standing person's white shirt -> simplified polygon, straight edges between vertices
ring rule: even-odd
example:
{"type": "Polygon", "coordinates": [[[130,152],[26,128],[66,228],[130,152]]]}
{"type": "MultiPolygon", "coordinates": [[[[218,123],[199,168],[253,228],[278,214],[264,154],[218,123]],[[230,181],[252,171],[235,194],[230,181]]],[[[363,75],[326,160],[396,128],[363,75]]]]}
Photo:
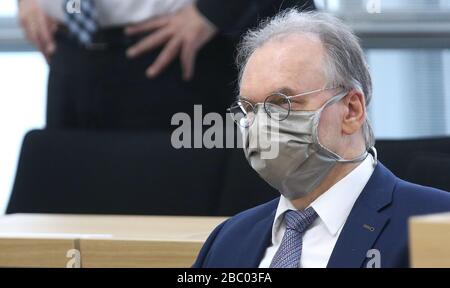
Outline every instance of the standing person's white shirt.
{"type": "MultiPolygon", "coordinates": [[[[325,268],[327,265],[335,245],[354,204],[370,178],[374,170],[374,158],[370,154],[366,159],[345,177],[338,182],[313,202],[309,207],[313,207],[319,216],[306,231],[303,237],[302,255],[300,261],[300,267],[305,268],[325,268]]],[[[289,210],[297,210],[287,198],[281,196],[277,209],[274,223],[272,229],[272,236],[271,245],[267,248],[264,256],[259,266],[261,268],[268,268],[270,265],[274,256],[280,245],[283,237],[286,230],[286,226],[283,220],[283,213],[289,210]]]]}
{"type": "MultiPolygon", "coordinates": [[[[193,0],[93,0],[97,7],[99,15],[99,24],[103,27],[122,26],[139,22],[158,16],[174,12],[193,2],[193,0]]],[[[65,15],[64,6],[65,0],[38,0],[43,10],[51,16],[64,23],[65,15]]]]}

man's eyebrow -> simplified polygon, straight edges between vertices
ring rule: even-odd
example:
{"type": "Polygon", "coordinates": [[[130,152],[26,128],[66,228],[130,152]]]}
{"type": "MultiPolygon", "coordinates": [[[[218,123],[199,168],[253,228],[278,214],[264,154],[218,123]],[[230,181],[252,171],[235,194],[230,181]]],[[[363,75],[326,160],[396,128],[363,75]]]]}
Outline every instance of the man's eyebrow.
{"type": "Polygon", "coordinates": [[[271,92],[270,95],[275,94],[281,93],[282,94],[288,96],[293,96],[297,94],[300,94],[294,89],[286,86],[277,89],[271,92]]]}
{"type": "MultiPolygon", "coordinates": [[[[282,94],[288,96],[294,96],[298,94],[299,94],[299,92],[292,88],[285,86],[284,87],[278,88],[267,94],[266,96],[269,96],[275,94],[282,94]]],[[[248,98],[241,94],[240,94],[236,97],[238,101],[239,100],[245,100],[251,102],[248,98]]]]}

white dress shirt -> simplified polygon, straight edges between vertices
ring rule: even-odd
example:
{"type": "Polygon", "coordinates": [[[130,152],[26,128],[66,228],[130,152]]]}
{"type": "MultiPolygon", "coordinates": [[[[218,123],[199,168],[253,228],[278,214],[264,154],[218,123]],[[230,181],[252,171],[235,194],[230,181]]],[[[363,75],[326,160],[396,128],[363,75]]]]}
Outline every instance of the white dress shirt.
{"type": "MultiPolygon", "coordinates": [[[[121,26],[126,24],[135,23],[152,18],[156,16],[172,13],[193,2],[193,0],[93,0],[97,7],[99,18],[98,20],[101,27],[121,26]]],[[[64,23],[65,17],[64,6],[65,0],[38,0],[41,6],[47,14],[64,23]]]]}
{"type": "MultiPolygon", "coordinates": [[[[317,212],[318,217],[305,232],[303,236],[303,244],[302,253],[300,261],[300,267],[305,268],[325,268],[328,262],[338,238],[355,202],[366,185],[374,170],[374,158],[370,154],[362,163],[318,198],[310,205],[317,212]]],[[[259,266],[261,268],[268,268],[270,265],[274,256],[280,245],[286,229],[286,225],[283,220],[284,211],[293,210],[297,210],[287,198],[281,196],[277,209],[274,222],[272,229],[272,238],[271,245],[267,248],[264,256],[259,266]]]]}

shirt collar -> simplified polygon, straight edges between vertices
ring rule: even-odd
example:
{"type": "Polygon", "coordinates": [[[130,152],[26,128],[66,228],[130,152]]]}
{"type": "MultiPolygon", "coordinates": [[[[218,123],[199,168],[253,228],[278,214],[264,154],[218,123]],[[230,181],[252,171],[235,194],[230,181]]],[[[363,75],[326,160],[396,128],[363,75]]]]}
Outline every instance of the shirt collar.
{"type": "MultiPolygon", "coordinates": [[[[310,205],[317,213],[331,235],[335,236],[345,223],[352,209],[355,202],[366,185],[374,170],[374,161],[373,157],[370,153],[364,161],[347,175],[319,197],[310,205]]],[[[293,210],[297,210],[293,204],[281,194],[280,200],[278,205],[272,230],[272,242],[274,242],[276,233],[280,228],[283,218],[284,211],[293,210]]]]}

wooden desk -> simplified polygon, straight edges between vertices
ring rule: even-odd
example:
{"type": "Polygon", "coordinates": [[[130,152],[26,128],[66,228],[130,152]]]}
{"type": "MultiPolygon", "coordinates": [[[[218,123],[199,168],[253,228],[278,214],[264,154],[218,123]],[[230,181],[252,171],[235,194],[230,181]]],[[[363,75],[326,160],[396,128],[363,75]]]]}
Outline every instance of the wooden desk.
{"type": "Polygon", "coordinates": [[[410,220],[410,250],[411,266],[417,268],[450,268],[450,213],[446,213],[442,214],[438,214],[418,217],[412,217],[410,220]]]}
{"type": "Polygon", "coordinates": [[[189,217],[131,216],[92,216],[17,214],[8,216],[0,217],[0,267],[66,267],[70,261],[75,259],[74,253],[78,251],[81,257],[78,262],[83,267],[191,267],[202,245],[214,228],[226,218],[189,217]]]}

